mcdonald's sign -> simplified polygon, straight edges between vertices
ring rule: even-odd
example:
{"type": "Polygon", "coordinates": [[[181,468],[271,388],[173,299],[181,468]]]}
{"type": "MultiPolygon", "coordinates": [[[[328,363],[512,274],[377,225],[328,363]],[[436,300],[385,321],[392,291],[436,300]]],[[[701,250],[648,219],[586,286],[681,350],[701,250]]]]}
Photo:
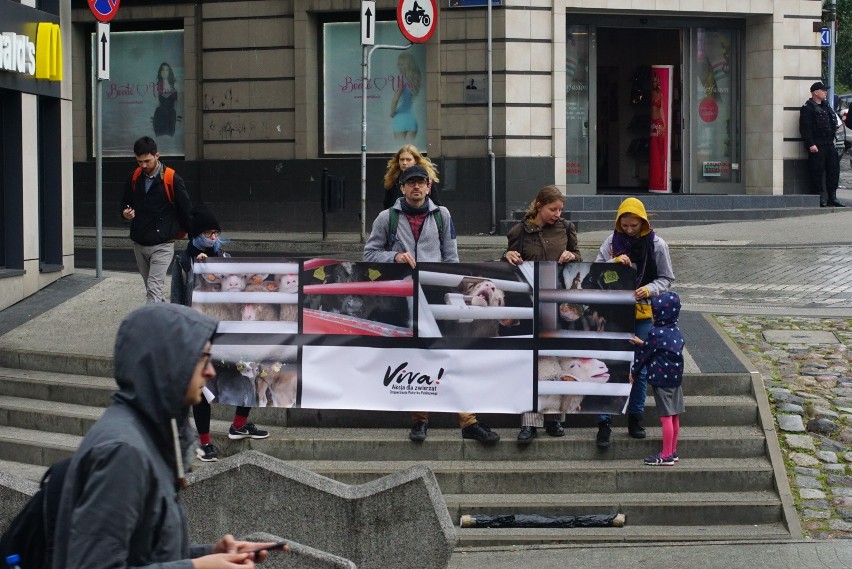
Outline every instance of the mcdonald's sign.
{"type": "Polygon", "coordinates": [[[63,39],[58,17],[39,10],[28,7],[19,3],[0,0],[0,87],[20,92],[59,97],[63,78],[63,39]]]}

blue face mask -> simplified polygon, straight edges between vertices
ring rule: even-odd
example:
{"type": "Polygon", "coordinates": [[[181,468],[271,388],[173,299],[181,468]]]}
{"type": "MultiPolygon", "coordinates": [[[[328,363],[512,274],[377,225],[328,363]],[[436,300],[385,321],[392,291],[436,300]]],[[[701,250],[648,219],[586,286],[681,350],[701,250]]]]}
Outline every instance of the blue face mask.
{"type": "Polygon", "coordinates": [[[193,238],[192,243],[196,248],[201,250],[213,248],[212,249],[217,252],[221,249],[221,244],[219,239],[213,239],[205,237],[201,234],[200,234],[193,238]]]}

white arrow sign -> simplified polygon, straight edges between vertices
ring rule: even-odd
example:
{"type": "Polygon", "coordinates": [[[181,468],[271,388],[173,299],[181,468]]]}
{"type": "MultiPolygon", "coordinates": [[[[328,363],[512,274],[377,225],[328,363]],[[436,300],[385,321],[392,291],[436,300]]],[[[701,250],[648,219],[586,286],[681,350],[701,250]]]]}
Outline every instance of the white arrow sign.
{"type": "Polygon", "coordinates": [[[363,1],[361,5],[361,45],[375,45],[376,12],[375,1],[363,1]]]}
{"type": "Polygon", "coordinates": [[[110,76],[110,67],[109,63],[110,53],[110,23],[98,23],[96,35],[97,65],[97,80],[109,80],[110,76]]]}

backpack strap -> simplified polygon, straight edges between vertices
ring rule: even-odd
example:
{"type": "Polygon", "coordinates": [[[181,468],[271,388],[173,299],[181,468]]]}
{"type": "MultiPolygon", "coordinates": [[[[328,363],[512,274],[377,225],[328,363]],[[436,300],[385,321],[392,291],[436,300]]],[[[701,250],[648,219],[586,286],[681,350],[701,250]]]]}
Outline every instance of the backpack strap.
{"type": "MultiPolygon", "coordinates": [[[[175,170],[164,165],[163,181],[165,190],[165,194],[170,204],[174,204],[174,180],[175,170]]],[[[142,167],[137,167],[134,171],[132,176],[131,183],[133,189],[135,192],[137,181],[142,172],[142,167]]]]}
{"type": "MultiPolygon", "coordinates": [[[[392,207],[389,210],[389,236],[388,245],[391,249],[396,240],[396,235],[399,222],[399,210],[392,207]]],[[[444,219],[440,207],[439,207],[429,213],[434,217],[438,231],[440,245],[443,250],[443,243],[444,219]]]]}
{"type": "Polygon", "coordinates": [[[175,173],[174,169],[168,167],[164,167],[164,174],[163,178],[165,193],[169,203],[174,204],[174,177],[175,173]]]}

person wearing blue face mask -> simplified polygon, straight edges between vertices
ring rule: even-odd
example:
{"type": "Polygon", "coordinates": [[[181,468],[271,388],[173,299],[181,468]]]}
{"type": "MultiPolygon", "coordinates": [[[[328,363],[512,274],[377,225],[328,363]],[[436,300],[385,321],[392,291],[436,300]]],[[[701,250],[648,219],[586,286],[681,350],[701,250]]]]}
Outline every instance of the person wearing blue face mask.
{"type": "MultiPolygon", "coordinates": [[[[186,250],[176,259],[173,271],[171,302],[191,306],[191,292],[194,287],[192,264],[196,262],[202,262],[209,257],[230,257],[221,247],[228,241],[222,239],[220,224],[211,210],[205,204],[200,204],[193,209],[191,229],[186,250]]],[[[207,462],[214,462],[218,460],[218,450],[212,443],[210,433],[211,405],[203,398],[198,404],[193,405],[193,416],[199,436],[198,459],[207,462]]],[[[247,438],[262,439],[269,437],[269,432],[257,428],[248,418],[251,408],[247,407],[237,406],[232,424],[229,430],[229,438],[235,440],[247,438]]]]}

